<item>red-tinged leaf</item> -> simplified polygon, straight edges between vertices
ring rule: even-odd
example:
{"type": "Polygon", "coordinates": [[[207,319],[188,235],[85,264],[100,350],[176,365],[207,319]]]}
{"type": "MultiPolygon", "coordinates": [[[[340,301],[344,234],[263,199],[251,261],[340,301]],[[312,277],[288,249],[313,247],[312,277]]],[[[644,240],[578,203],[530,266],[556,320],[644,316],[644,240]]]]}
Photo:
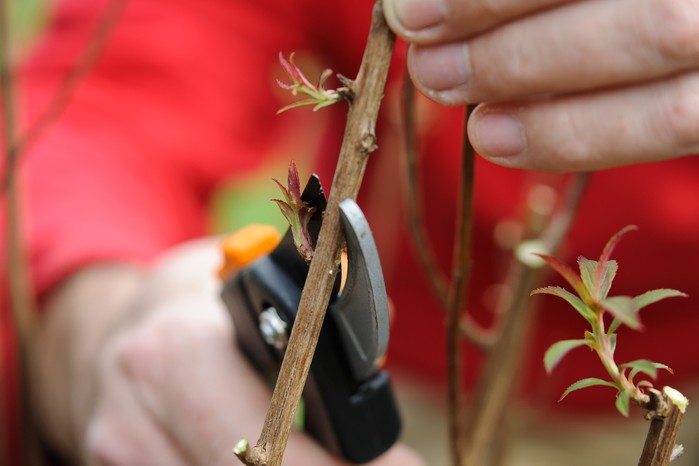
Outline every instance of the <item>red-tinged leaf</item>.
{"type": "Polygon", "coordinates": [[[672,297],[688,297],[685,293],[672,289],[654,289],[656,290],[651,290],[633,298],[635,306],[639,309],[641,309],[649,305],[664,299],[672,297]]]}
{"type": "Polygon", "coordinates": [[[608,386],[616,389],[617,387],[614,383],[597,378],[587,378],[578,381],[569,386],[565,391],[559,400],[560,401],[564,399],[568,395],[572,392],[581,389],[593,386],[608,386]]]}
{"type": "MultiPolygon", "coordinates": [[[[277,179],[273,178],[271,179],[275,182],[282,192],[284,198],[287,203],[291,203],[292,202],[292,198],[289,192],[285,186],[280,183],[277,179]]],[[[275,201],[277,200],[272,200],[275,201]]]]}
{"type": "Polygon", "coordinates": [[[288,170],[288,187],[289,193],[293,196],[293,200],[300,206],[302,205],[301,195],[300,182],[298,171],[295,162],[292,160],[289,165],[288,170]]]}
{"type": "Polygon", "coordinates": [[[307,86],[308,88],[315,89],[315,86],[312,85],[298,67],[295,65],[294,60],[295,53],[293,52],[290,54],[288,62],[284,57],[281,51],[279,53],[279,60],[283,67],[287,73],[291,78],[295,84],[299,84],[307,86]]]}
{"type": "Polygon", "coordinates": [[[566,280],[573,288],[582,300],[586,303],[591,303],[591,296],[578,275],[570,267],[553,257],[542,254],[535,254],[545,261],[548,264],[566,280]]]}
{"type": "Polygon", "coordinates": [[[325,69],[321,74],[319,77],[317,87],[319,90],[323,90],[323,86],[325,82],[332,74],[333,73],[331,69],[325,69]]]}
{"type": "Polygon", "coordinates": [[[544,358],[544,364],[546,371],[550,374],[560,361],[572,350],[581,346],[590,346],[593,342],[583,339],[578,339],[576,340],[565,340],[557,342],[551,345],[546,352],[544,358]]]}
{"type": "Polygon", "coordinates": [[[271,201],[277,204],[282,214],[290,224],[293,220],[293,215],[294,217],[293,209],[285,202],[281,200],[277,199],[272,199],[271,201]]]}
{"type": "Polygon", "coordinates": [[[291,160],[288,170],[288,188],[283,186],[278,180],[273,179],[275,183],[279,186],[286,200],[272,199],[278,206],[289,224],[295,246],[306,261],[310,263],[313,253],[313,246],[308,228],[309,221],[315,211],[315,207],[310,207],[303,202],[301,198],[301,191],[298,171],[295,163],[291,160]]]}
{"type": "Polygon", "coordinates": [[[610,239],[605,246],[599,260],[600,264],[606,262],[611,256],[611,254],[624,235],[631,231],[639,230],[636,225],[627,225],[614,235],[610,239]]]}
{"type": "Polygon", "coordinates": [[[629,327],[637,330],[642,327],[641,323],[638,317],[638,309],[632,298],[625,296],[615,296],[604,299],[600,303],[603,308],[609,312],[617,319],[629,327]]]}
{"type": "MultiPolygon", "coordinates": [[[[292,80],[294,84],[289,87],[294,87],[299,84],[299,80],[297,76],[297,69],[288,61],[284,57],[280,50],[278,57],[280,63],[288,75],[292,80]]],[[[293,52],[290,57],[293,58],[293,52]]]]}
{"type": "Polygon", "coordinates": [[[629,412],[630,396],[628,391],[624,390],[618,393],[615,405],[617,409],[623,416],[627,417],[629,416],[629,412]]]}
{"type": "Polygon", "coordinates": [[[613,251],[624,235],[627,233],[638,229],[638,227],[634,225],[628,225],[615,234],[610,239],[606,244],[602,252],[598,261],[600,267],[598,267],[597,272],[598,276],[596,280],[597,283],[601,283],[602,276],[604,269],[604,265],[609,259],[613,251]]]}
{"type": "Polygon", "coordinates": [[[591,324],[595,317],[595,313],[576,296],[565,289],[561,287],[550,286],[533,290],[529,295],[540,294],[547,294],[559,297],[565,300],[584,318],[591,324]]]}
{"type": "Polygon", "coordinates": [[[278,79],[276,79],[277,85],[283,89],[288,90],[293,90],[296,86],[296,84],[288,84],[278,79]]]}

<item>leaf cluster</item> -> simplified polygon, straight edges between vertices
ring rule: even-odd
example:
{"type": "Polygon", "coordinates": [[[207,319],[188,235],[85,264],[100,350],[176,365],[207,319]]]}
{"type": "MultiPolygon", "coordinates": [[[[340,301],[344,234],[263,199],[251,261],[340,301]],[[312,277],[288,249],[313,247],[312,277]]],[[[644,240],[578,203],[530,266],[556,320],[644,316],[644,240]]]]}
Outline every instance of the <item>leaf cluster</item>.
{"type": "Polygon", "coordinates": [[[315,207],[309,207],[301,198],[301,191],[299,175],[295,162],[292,160],[288,166],[287,188],[276,179],[272,178],[282,192],[284,200],[278,199],[272,199],[277,205],[285,218],[289,224],[296,247],[306,262],[310,262],[312,258],[314,249],[310,234],[308,227],[309,222],[315,211],[315,207]]]}
{"type": "Polygon", "coordinates": [[[277,80],[278,85],[282,88],[291,91],[292,95],[304,94],[307,98],[288,105],[277,111],[278,114],[291,109],[303,106],[314,105],[313,111],[332,105],[345,99],[348,90],[346,88],[332,89],[327,89],[323,86],[327,80],[332,74],[332,70],[327,69],[322,72],[316,85],[312,84],[300,69],[294,62],[294,52],[289,56],[289,60],[286,60],[281,52],[279,54],[279,61],[291,80],[290,84],[277,80]]]}
{"type": "Polygon", "coordinates": [[[597,261],[582,257],[578,258],[579,273],[557,259],[546,255],[538,255],[564,278],[573,289],[573,293],[561,287],[551,286],[536,289],[530,294],[549,294],[564,299],[583,317],[591,328],[583,334],[585,338],[559,341],[550,346],[544,355],[544,367],[549,374],[572,349],[585,346],[596,352],[611,380],[588,378],[577,381],[568,387],[562,395],[561,400],[575,390],[600,385],[617,389],[616,408],[623,416],[628,416],[630,402],[643,406],[648,398],[643,389],[652,387],[652,383],[646,379],[635,383],[635,379],[640,373],[651,379],[656,379],[658,369],[673,371],[664,364],[642,359],[632,361],[617,365],[614,358],[617,342],[617,330],[622,324],[636,330],[643,329],[639,316],[639,311],[649,305],[667,298],[685,296],[682,292],[666,288],[651,290],[635,297],[625,296],[609,296],[612,284],[618,270],[618,263],[610,258],[613,251],[623,236],[630,231],[638,229],[634,226],[627,226],[614,235],[607,243],[597,261]],[[611,323],[606,327],[605,315],[611,315],[611,323]]]}

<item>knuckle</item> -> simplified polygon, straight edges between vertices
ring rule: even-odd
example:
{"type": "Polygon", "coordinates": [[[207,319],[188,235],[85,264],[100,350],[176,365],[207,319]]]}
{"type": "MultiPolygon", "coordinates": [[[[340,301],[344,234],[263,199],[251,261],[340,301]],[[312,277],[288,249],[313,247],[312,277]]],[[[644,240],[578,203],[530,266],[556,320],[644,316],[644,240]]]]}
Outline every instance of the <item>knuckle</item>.
{"type": "Polygon", "coordinates": [[[678,148],[695,146],[699,141],[699,104],[699,74],[679,76],[671,83],[669,92],[662,110],[658,112],[660,120],[659,124],[660,130],[666,133],[673,144],[678,148]]]}
{"type": "Polygon", "coordinates": [[[87,457],[91,460],[90,464],[96,464],[102,466],[135,466],[136,464],[130,457],[126,443],[121,440],[113,431],[113,429],[109,429],[106,422],[99,420],[93,420],[87,427],[85,442],[85,450],[87,457]]]}
{"type": "Polygon", "coordinates": [[[562,107],[557,109],[554,116],[548,122],[548,127],[556,128],[552,131],[548,130],[542,131],[540,127],[532,141],[534,149],[530,154],[531,164],[526,168],[557,173],[586,170],[590,166],[596,162],[595,157],[599,156],[594,151],[589,138],[584,136],[590,131],[584,120],[572,108],[562,107]]]}
{"type": "MultiPolygon", "coordinates": [[[[508,12],[506,3],[501,0],[481,0],[474,5],[478,10],[477,17],[482,18],[501,18],[505,16],[508,12]]],[[[464,2],[450,2],[453,3],[464,4],[464,2]]]]}
{"type": "Polygon", "coordinates": [[[142,322],[139,327],[123,337],[116,346],[114,358],[117,369],[122,375],[151,384],[156,384],[164,377],[168,367],[186,358],[193,352],[211,345],[216,341],[229,341],[230,328],[221,324],[222,320],[200,316],[187,310],[181,312],[176,309],[166,309],[164,313],[156,311],[142,322]]]}
{"type": "Polygon", "coordinates": [[[699,2],[695,0],[651,0],[650,16],[646,24],[657,43],[657,49],[663,58],[682,63],[687,62],[695,63],[699,58],[699,2]]]}
{"type": "Polygon", "coordinates": [[[155,341],[146,339],[137,335],[125,337],[117,346],[114,352],[114,361],[118,373],[128,378],[139,380],[146,380],[150,379],[154,371],[161,362],[163,358],[161,355],[162,350],[155,341]]]}
{"type": "Polygon", "coordinates": [[[114,352],[114,358],[116,369],[123,376],[136,380],[153,382],[159,368],[168,363],[170,347],[168,342],[170,333],[177,330],[171,326],[161,323],[145,323],[144,326],[125,336],[117,343],[114,352]]]}

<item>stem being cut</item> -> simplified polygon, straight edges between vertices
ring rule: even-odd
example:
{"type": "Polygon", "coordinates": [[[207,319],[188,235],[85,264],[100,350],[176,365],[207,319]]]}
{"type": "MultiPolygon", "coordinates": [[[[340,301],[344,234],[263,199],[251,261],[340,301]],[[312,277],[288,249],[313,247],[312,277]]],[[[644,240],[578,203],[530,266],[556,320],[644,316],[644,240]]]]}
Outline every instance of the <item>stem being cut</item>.
{"type": "Polygon", "coordinates": [[[300,301],[299,308],[261,434],[256,445],[239,452],[238,458],[247,466],[279,466],[281,462],[313,356],[325,313],[333,288],[337,272],[335,261],[341,245],[342,238],[338,204],[345,199],[356,199],[369,156],[376,148],[375,126],[390,63],[395,38],[384,20],[381,0],[374,5],[371,27],[363,60],[354,86],[355,94],[349,112],[342,146],[317,245],[300,301]]]}

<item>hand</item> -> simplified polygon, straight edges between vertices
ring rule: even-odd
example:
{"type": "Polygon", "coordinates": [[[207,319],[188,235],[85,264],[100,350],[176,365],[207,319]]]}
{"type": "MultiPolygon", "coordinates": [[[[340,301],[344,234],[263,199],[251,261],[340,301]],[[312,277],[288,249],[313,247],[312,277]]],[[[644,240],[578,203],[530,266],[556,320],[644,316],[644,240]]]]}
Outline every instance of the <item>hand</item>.
{"type": "MultiPolygon", "coordinates": [[[[215,242],[194,243],[170,253],[143,280],[132,309],[121,315],[94,354],[94,377],[72,382],[76,387],[82,384],[92,385],[89,396],[83,397],[85,409],[74,411],[70,420],[79,434],[76,448],[82,449],[86,464],[104,466],[136,466],[145,465],[192,466],[235,465],[240,464],[231,451],[234,443],[244,436],[254,442],[260,432],[271,394],[270,390],[252,370],[237,349],[230,319],[218,299],[218,282],[213,273],[218,262],[218,252],[215,242]]],[[[294,432],[290,438],[284,461],[285,465],[341,466],[345,463],[332,457],[302,432],[294,432]]],[[[395,447],[371,465],[378,466],[405,465],[416,466],[422,463],[403,447],[395,447]]]]}
{"type": "Polygon", "coordinates": [[[662,160],[699,152],[699,0],[496,0],[476,1],[454,0],[383,0],[388,23],[397,34],[412,43],[408,60],[411,75],[417,86],[430,98],[444,104],[483,103],[477,107],[468,124],[469,137],[480,154],[497,163],[513,167],[559,171],[588,170],[647,161],[662,160]]]}

